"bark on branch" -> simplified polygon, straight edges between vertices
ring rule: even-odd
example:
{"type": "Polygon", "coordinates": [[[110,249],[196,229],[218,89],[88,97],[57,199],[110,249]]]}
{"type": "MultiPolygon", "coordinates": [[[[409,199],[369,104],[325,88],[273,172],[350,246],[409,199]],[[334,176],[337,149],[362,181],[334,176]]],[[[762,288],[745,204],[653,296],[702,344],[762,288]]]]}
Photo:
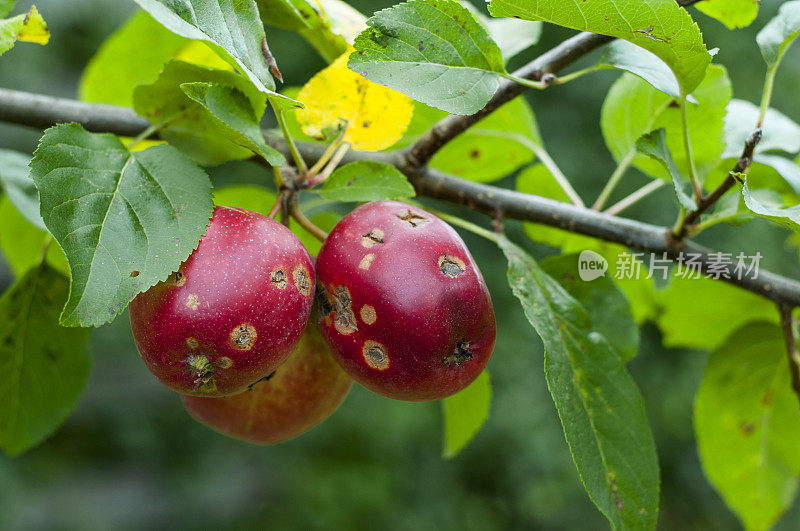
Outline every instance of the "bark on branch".
{"type": "MultiPolygon", "coordinates": [[[[700,265],[704,272],[719,267],[719,263],[710,259],[706,250],[687,240],[680,241],[675,238],[670,229],[609,215],[536,196],[465,180],[428,168],[414,168],[407,166],[404,152],[386,153],[350,152],[342,161],[372,160],[393,164],[403,171],[415,187],[419,195],[459,204],[488,214],[494,218],[514,219],[547,225],[621,244],[634,249],[666,255],[674,259],[682,253],[701,253],[700,265]]],[[[43,129],[59,123],[77,121],[90,131],[136,136],[148,127],[149,123],[125,107],[90,104],[69,100],[0,89],[0,120],[43,129]]],[[[730,277],[722,280],[784,304],[800,307],[800,282],[761,269],[756,278],[752,273],[739,279],[734,273],[732,264],[728,271],[730,277]]],[[[325,146],[320,144],[298,143],[298,147],[306,161],[312,164],[324,153],[325,146]]],[[[289,157],[289,148],[280,133],[267,130],[265,137],[268,143],[289,157]]]]}

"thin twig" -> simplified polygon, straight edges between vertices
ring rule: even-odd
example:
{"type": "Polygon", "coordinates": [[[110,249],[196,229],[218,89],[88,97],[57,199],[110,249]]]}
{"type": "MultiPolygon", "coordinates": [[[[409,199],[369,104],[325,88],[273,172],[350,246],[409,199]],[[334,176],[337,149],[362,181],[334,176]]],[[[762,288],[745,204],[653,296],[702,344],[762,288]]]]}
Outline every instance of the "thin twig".
{"type": "Polygon", "coordinates": [[[709,194],[700,198],[697,202],[697,209],[690,212],[685,216],[674,232],[676,239],[683,239],[688,233],[691,226],[695,224],[702,214],[706,211],[723,195],[734,186],[737,181],[734,175],[747,172],[752,164],[754,150],[760,141],[762,136],[762,129],[757,129],[746,141],[742,154],[731,171],[722,183],[713,191],[709,194]]]}
{"type": "Polygon", "coordinates": [[[785,304],[780,304],[779,307],[781,318],[782,329],[785,341],[787,356],[791,377],[792,388],[800,401],[800,353],[797,346],[792,317],[793,306],[785,304]]]}

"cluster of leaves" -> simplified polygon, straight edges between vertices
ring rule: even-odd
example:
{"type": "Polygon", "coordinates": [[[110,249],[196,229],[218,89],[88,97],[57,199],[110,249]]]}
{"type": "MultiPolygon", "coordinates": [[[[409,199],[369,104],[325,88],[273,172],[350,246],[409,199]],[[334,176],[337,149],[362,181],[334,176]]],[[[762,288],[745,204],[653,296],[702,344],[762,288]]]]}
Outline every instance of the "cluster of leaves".
{"type": "MultiPolygon", "coordinates": [[[[488,17],[453,0],[410,0],[365,19],[344,2],[299,0],[134,0],[143,9],[107,41],[87,67],[79,90],[83,100],[131,106],[153,126],[135,140],[88,132],[75,123],[47,129],[34,156],[0,150],[0,245],[19,280],[0,300],[0,397],[0,448],[15,455],[44,439],[64,420],[79,399],[88,374],[87,327],[103,325],[120,315],[134,296],[167,277],[190,254],[203,234],[215,202],[264,212],[277,195],[264,187],[238,186],[214,190],[203,167],[253,157],[274,168],[288,164],[279,143],[265,141],[260,122],[271,107],[291,148],[295,139],[319,143],[333,161],[347,150],[398,150],[409,146],[448,115],[470,115],[485,107],[503,82],[540,86],[506,71],[507,60],[536,43],[543,22],[614,36],[594,66],[561,78],[561,83],[609,67],[623,72],[604,100],[600,123],[605,143],[618,166],[594,207],[600,210],[625,171],[634,166],[656,185],[672,186],[679,214],[698,207],[690,184],[710,189],[725,179],[756,124],[765,127],[753,164],[738,190],[701,218],[695,229],[763,217],[797,232],[800,216],[800,166],[788,157],[800,152],[800,126],[768,105],[777,69],[791,43],[800,35],[800,1],[787,2],[757,38],[768,68],[761,107],[734,98],[726,69],[713,63],[697,24],[673,0],[570,2],[551,0],[491,0],[488,17]],[[301,88],[276,89],[280,74],[266,44],[265,24],[300,32],[331,64],[301,88]],[[157,131],[160,141],[146,140],[157,131]]],[[[526,224],[528,238],[562,249],[562,255],[539,263],[504,236],[472,228],[497,243],[509,261],[508,282],[545,346],[545,375],[581,480],[592,500],[614,528],[654,529],[658,517],[659,473],[656,451],[640,392],[624,364],[638,352],[638,324],[651,319],[663,330],[665,344],[713,350],[694,411],[698,444],[707,476],[750,530],[770,527],[795,498],[800,464],[790,446],[800,433],[776,312],[769,302],[711,279],[688,280],[677,274],[659,291],[650,278],[612,280],[613,272],[590,283],[575,280],[579,250],[592,249],[613,264],[623,248],[562,230],[526,224]],[[682,326],[703,319],[707,327],[682,326]]],[[[532,108],[520,97],[489,114],[436,153],[429,166],[467,180],[493,182],[519,170],[517,191],[584,205],[546,150],[532,108]]],[[[332,170],[317,191],[323,211],[311,220],[326,229],[338,221],[331,203],[414,197],[414,188],[393,165],[364,160],[332,170]]],[[[486,373],[465,391],[444,401],[445,456],[456,455],[478,431],[489,413],[492,386],[486,373]]],[[[758,11],[753,2],[705,1],[702,10],[732,27],[750,24],[758,11]]],[[[34,12],[0,22],[0,53],[43,27],[34,12]]],[[[299,226],[296,230],[313,254],[319,247],[299,226]]],[[[9,2],[0,0],[0,17],[10,13],[9,2]]]]}

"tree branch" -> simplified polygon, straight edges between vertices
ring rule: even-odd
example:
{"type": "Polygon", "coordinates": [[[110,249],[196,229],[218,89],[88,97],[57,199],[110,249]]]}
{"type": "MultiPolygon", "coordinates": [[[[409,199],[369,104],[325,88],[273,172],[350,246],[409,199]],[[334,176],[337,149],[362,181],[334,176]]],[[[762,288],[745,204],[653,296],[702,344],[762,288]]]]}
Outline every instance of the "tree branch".
{"type": "Polygon", "coordinates": [[[742,154],[731,171],[717,188],[709,194],[700,198],[697,203],[697,209],[688,213],[675,233],[675,237],[679,240],[687,236],[690,227],[698,221],[701,215],[705,212],[723,195],[734,186],[737,181],[733,174],[746,173],[749,169],[752,163],[755,148],[761,140],[762,134],[762,130],[757,128],[746,141],[742,154]]]}
{"type": "MultiPolygon", "coordinates": [[[[506,103],[530,89],[513,81],[502,79],[498,90],[486,106],[475,114],[467,116],[449,116],[441,120],[405,151],[406,164],[411,168],[422,167],[448,142],[478,121],[506,103]]],[[[612,37],[586,32],[581,32],[556,46],[513,73],[514,76],[542,82],[546,75],[555,73],[602,45],[614,39],[612,37]]]]}
{"type": "MultiPolygon", "coordinates": [[[[476,113],[468,116],[452,115],[441,120],[405,151],[405,159],[404,164],[411,168],[424,167],[432,157],[448,142],[475,123],[506,103],[530,89],[531,88],[503,78],[500,82],[499,89],[485,107],[476,113]]],[[[548,79],[552,82],[558,82],[554,74],[602,45],[614,40],[614,37],[587,32],[581,32],[559,44],[511,74],[517,77],[548,83],[548,79]]],[[[676,0],[681,7],[688,7],[702,0],[676,0]]]]}
{"type": "MultiPolygon", "coordinates": [[[[359,152],[351,151],[343,159],[343,163],[361,160],[373,160],[395,165],[403,171],[420,195],[456,203],[488,214],[494,219],[514,219],[542,224],[620,244],[634,249],[661,254],[676,260],[680,253],[699,253],[701,268],[704,272],[719,269],[720,263],[709,258],[707,250],[689,241],[676,239],[670,229],[610,215],[537,196],[499,188],[462,179],[428,168],[411,168],[406,164],[404,152],[359,152]]],[[[128,108],[85,103],[0,89],[0,120],[44,129],[61,122],[79,121],[89,130],[132,136],[139,134],[149,126],[148,122],[137,116],[128,108]],[[28,114],[28,106],[36,106],[36,113],[28,114]]],[[[726,271],[730,277],[722,280],[780,303],[800,307],[800,282],[762,270],[739,279],[730,264],[726,271]]],[[[322,156],[326,149],[324,144],[298,142],[297,147],[305,160],[312,164],[322,156]]],[[[266,131],[265,136],[267,142],[289,157],[289,147],[279,131],[266,131]]]]}
{"type": "Polygon", "coordinates": [[[781,324],[786,346],[787,355],[791,377],[791,382],[793,390],[800,400],[800,352],[799,354],[794,331],[792,313],[793,307],[785,304],[780,304],[779,309],[781,317],[781,324]]]}

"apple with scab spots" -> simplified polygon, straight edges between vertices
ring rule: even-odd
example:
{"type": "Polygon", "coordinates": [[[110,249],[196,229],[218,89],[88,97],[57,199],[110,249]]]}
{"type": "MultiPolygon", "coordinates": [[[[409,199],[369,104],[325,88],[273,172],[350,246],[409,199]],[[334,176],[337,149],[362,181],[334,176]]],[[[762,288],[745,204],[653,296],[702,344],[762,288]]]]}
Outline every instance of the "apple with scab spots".
{"type": "Polygon", "coordinates": [[[285,226],[260,214],[245,210],[220,206],[215,209],[206,233],[193,253],[170,278],[136,297],[130,305],[130,316],[133,333],[139,352],[150,371],[167,387],[185,395],[219,397],[243,392],[252,384],[270,374],[287,359],[300,340],[312,306],[315,277],[312,260],[304,246],[285,226]]]}
{"type": "Polygon", "coordinates": [[[320,302],[320,327],[337,360],[352,378],[374,392],[396,399],[416,401],[436,400],[452,395],[469,385],[484,369],[492,353],[496,335],[495,317],[489,293],[479,270],[460,236],[444,221],[418,208],[394,201],[380,201],[362,205],[346,216],[336,225],[323,245],[317,259],[317,276],[322,289],[317,295],[320,302]]]}
{"type": "Polygon", "coordinates": [[[198,421],[224,434],[256,444],[274,444],[282,442],[304,433],[330,416],[344,400],[352,384],[351,378],[340,368],[316,329],[316,325],[311,322],[293,355],[270,376],[252,385],[252,389],[233,396],[216,398],[182,396],[182,400],[189,413],[198,421]]]}

